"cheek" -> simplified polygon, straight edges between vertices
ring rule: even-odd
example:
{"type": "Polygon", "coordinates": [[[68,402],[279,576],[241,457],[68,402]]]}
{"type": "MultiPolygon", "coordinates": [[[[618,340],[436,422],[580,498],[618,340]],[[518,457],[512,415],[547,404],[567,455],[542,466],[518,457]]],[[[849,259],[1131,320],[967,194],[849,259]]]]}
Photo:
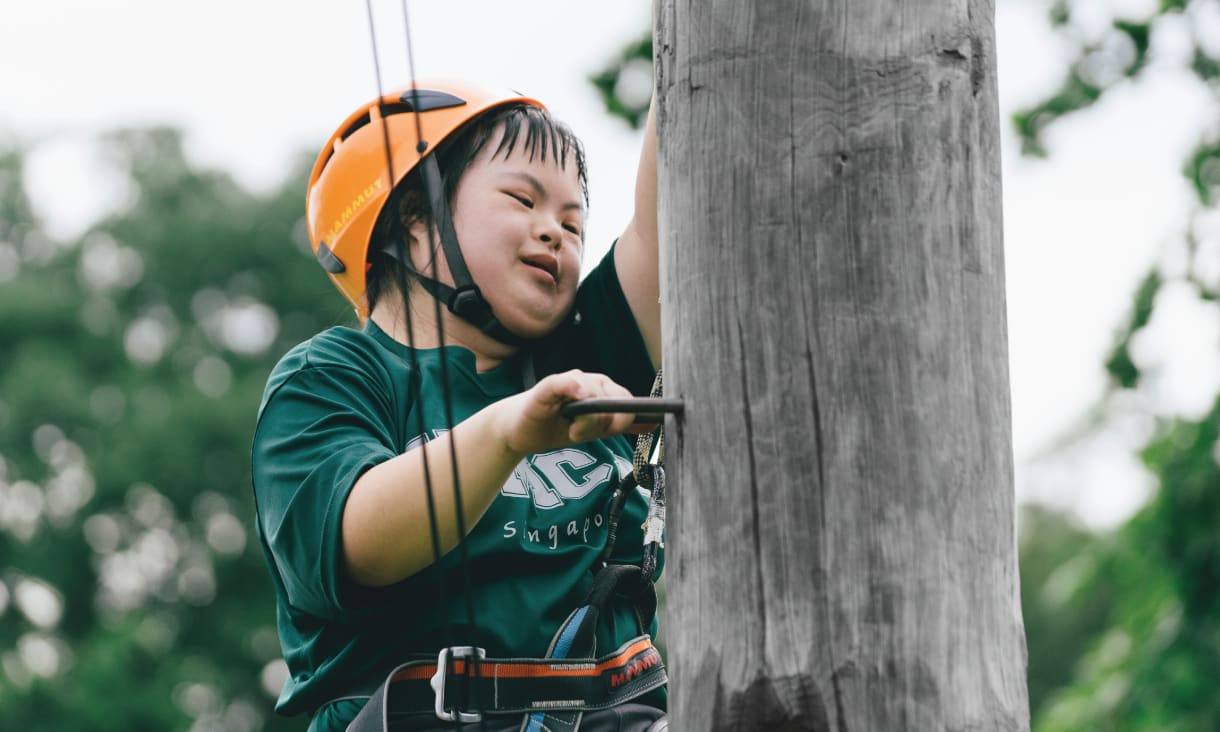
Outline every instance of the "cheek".
{"type": "Polygon", "coordinates": [[[582,250],[581,246],[575,246],[571,247],[564,247],[561,255],[562,259],[562,267],[563,271],[580,273],[583,261],[582,250]]]}
{"type": "Polygon", "coordinates": [[[465,235],[459,232],[460,246],[469,266],[475,266],[496,271],[502,270],[509,263],[514,251],[502,243],[509,240],[506,232],[491,226],[481,226],[469,228],[465,235]]]}

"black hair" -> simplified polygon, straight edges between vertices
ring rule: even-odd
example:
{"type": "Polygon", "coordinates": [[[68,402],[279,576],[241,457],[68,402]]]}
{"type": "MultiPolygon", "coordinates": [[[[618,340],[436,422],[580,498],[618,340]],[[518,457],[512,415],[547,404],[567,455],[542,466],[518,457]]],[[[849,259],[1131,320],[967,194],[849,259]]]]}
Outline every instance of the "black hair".
{"type": "MultiPolygon", "coordinates": [[[[587,168],[583,145],[568,126],[538,106],[517,102],[496,107],[466,122],[441,143],[431,154],[436,156],[445,195],[451,211],[458,185],[464,173],[502,127],[503,133],[493,156],[510,156],[519,143],[531,161],[536,157],[543,161],[554,158],[565,170],[570,156],[576,168],[577,177],[586,208],[588,204],[587,168]]],[[[405,231],[414,222],[431,220],[431,211],[421,166],[417,165],[395,188],[382,211],[373,233],[368,255],[371,268],[367,274],[366,297],[370,312],[384,293],[395,291],[401,274],[394,250],[397,246],[394,238],[401,238],[404,254],[406,245],[405,231]]]]}

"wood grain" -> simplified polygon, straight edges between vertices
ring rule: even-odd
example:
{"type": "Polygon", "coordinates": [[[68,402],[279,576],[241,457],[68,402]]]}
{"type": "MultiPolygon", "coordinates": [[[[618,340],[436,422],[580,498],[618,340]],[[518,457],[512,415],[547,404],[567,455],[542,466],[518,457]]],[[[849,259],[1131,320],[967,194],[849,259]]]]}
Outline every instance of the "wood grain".
{"type": "Polygon", "coordinates": [[[668,396],[684,399],[685,415],[666,419],[670,504],[665,631],[672,681],[671,720],[677,730],[1028,730],[1026,655],[1018,592],[1008,379],[993,4],[982,0],[700,0],[660,0],[656,12],[664,356],[668,396]]]}

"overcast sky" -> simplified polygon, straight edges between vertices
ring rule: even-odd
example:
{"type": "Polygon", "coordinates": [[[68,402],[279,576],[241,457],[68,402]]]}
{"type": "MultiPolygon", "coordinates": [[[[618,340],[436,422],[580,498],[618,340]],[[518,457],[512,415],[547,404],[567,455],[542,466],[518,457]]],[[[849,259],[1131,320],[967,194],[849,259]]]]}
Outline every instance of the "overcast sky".
{"type": "MultiPolygon", "coordinates": [[[[253,190],[274,186],[300,151],[313,152],[352,108],[376,94],[370,39],[363,3],[346,0],[214,0],[206,4],[166,0],[0,0],[0,132],[38,145],[26,180],[53,233],[69,239],[123,195],[91,153],[90,137],[100,129],[169,122],[186,128],[190,154],[198,163],[226,168],[253,190]]],[[[1051,129],[1049,162],[1020,159],[1009,130],[1004,131],[1004,196],[1010,345],[1019,494],[1073,507],[1093,526],[1109,526],[1128,515],[1149,491],[1149,480],[1130,454],[1148,430],[1147,420],[1129,420],[1079,449],[1046,461],[1035,457],[1082,416],[1104,389],[1102,364],[1143,271],[1182,233],[1189,196],[1179,169],[1202,126],[1214,123],[1215,112],[1204,92],[1180,74],[1155,70],[1149,83],[1123,87],[1092,111],[1051,129]]],[[[626,221],[639,135],[608,119],[585,77],[648,26],[651,2],[412,0],[410,7],[416,66],[419,75],[473,76],[516,88],[543,100],[582,135],[589,151],[591,181],[590,260],[597,256],[626,221]]],[[[1161,318],[1138,345],[1137,358],[1149,366],[1163,363],[1144,399],[1162,414],[1200,415],[1220,387],[1220,318],[1180,290],[1165,294],[1161,318]]],[[[1070,49],[1048,34],[1044,0],[1000,0],[997,21],[1001,113],[1005,118],[1057,85],[1070,49]]],[[[384,85],[400,85],[408,76],[400,3],[373,0],[384,85]]],[[[1154,39],[1154,51],[1167,67],[1181,44],[1171,28],[1154,39]]],[[[1152,0],[1095,0],[1099,25],[1108,6],[1146,12],[1152,0]]]]}

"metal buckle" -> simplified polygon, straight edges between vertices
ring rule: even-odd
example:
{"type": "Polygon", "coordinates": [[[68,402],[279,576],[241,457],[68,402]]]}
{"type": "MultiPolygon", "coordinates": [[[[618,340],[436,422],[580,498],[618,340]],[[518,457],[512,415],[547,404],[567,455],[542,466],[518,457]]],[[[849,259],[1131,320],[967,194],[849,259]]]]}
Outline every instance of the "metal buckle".
{"type": "Polygon", "coordinates": [[[464,659],[476,657],[480,660],[486,658],[485,649],[471,646],[445,647],[438,653],[437,670],[430,680],[430,684],[435,694],[435,713],[439,720],[448,722],[477,723],[482,721],[482,714],[477,712],[473,713],[460,711],[451,712],[446,709],[444,696],[445,680],[449,663],[453,659],[464,659]]]}

